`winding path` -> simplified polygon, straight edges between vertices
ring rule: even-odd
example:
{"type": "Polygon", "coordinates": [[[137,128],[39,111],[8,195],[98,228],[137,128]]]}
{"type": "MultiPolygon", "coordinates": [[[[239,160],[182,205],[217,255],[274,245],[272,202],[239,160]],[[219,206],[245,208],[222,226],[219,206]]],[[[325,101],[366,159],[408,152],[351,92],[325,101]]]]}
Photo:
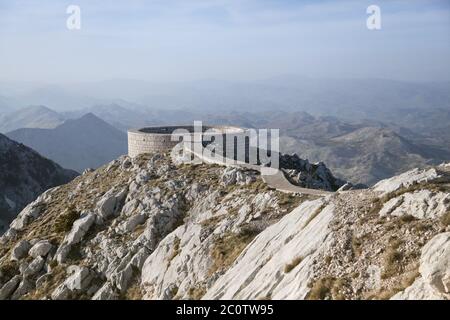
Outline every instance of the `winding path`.
{"type": "Polygon", "coordinates": [[[281,170],[277,169],[250,164],[238,161],[234,161],[230,164],[204,155],[205,154],[200,154],[189,148],[184,148],[189,152],[202,161],[209,163],[225,166],[239,167],[254,170],[260,172],[262,178],[265,183],[269,186],[279,191],[287,193],[298,193],[310,195],[321,196],[327,196],[333,194],[334,192],[327,191],[318,189],[313,189],[305,188],[294,185],[288,181],[284,174],[281,170]]]}

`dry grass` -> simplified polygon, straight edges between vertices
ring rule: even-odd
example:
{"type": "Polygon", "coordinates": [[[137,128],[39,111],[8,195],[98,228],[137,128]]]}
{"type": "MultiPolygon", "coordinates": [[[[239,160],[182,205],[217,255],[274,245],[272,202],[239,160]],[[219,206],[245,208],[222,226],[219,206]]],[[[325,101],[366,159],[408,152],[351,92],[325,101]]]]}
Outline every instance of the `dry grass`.
{"type": "Polygon", "coordinates": [[[33,291],[28,294],[23,298],[27,299],[32,300],[37,300],[49,298],[52,292],[63,282],[66,277],[66,272],[65,267],[61,266],[57,266],[52,269],[51,275],[48,279],[42,286],[37,288],[33,291]]]}
{"type": "Polygon", "coordinates": [[[19,274],[19,264],[15,261],[7,260],[4,264],[0,266],[0,273],[1,279],[0,277],[1,282],[5,282],[9,280],[14,276],[19,274]]]}
{"type": "Polygon", "coordinates": [[[226,217],[223,215],[219,215],[203,220],[200,224],[204,227],[212,227],[217,225],[226,217]]]}
{"type": "Polygon", "coordinates": [[[315,219],[325,207],[326,207],[328,203],[323,203],[320,207],[315,210],[307,220],[304,225],[303,229],[305,229],[313,219],[315,219]]]}
{"type": "Polygon", "coordinates": [[[291,271],[298,265],[303,261],[303,257],[299,256],[295,258],[291,261],[291,262],[285,265],[284,270],[285,273],[289,273],[291,271]]]}
{"type": "Polygon", "coordinates": [[[441,216],[440,221],[440,222],[444,227],[448,227],[450,224],[450,210],[445,213],[445,214],[441,216]]]}
{"type": "Polygon", "coordinates": [[[403,254],[399,251],[399,247],[402,245],[402,241],[397,239],[392,239],[389,243],[383,257],[383,272],[381,276],[383,280],[394,276],[399,274],[402,270],[401,262],[403,258],[403,254]]]}
{"type": "Polygon", "coordinates": [[[341,278],[329,277],[324,277],[319,279],[318,279],[311,284],[310,287],[311,288],[306,298],[308,300],[322,300],[326,299],[337,300],[345,300],[345,296],[343,290],[346,285],[346,280],[341,278]]]}
{"type": "Polygon", "coordinates": [[[54,223],[54,232],[59,233],[66,233],[70,231],[74,222],[78,219],[80,215],[79,214],[72,206],[71,208],[67,208],[62,214],[57,217],[54,223]]]}
{"type": "Polygon", "coordinates": [[[278,204],[283,211],[289,212],[296,208],[297,207],[303,202],[311,198],[310,196],[304,195],[298,196],[300,195],[295,195],[290,193],[286,193],[278,191],[276,191],[276,195],[278,200],[278,204]]]}
{"type": "Polygon", "coordinates": [[[399,292],[403,291],[411,285],[412,285],[415,280],[420,274],[417,268],[405,274],[396,282],[396,284],[391,286],[387,288],[385,287],[379,290],[378,292],[367,295],[367,299],[386,300],[390,299],[393,296],[399,292]]]}
{"type": "Polygon", "coordinates": [[[197,286],[195,287],[191,287],[188,292],[188,295],[191,300],[200,300],[206,293],[206,289],[202,286],[197,286]]]}
{"type": "Polygon", "coordinates": [[[126,292],[123,296],[122,298],[125,300],[142,300],[144,295],[138,281],[135,282],[135,283],[128,288],[126,292]]]}
{"type": "Polygon", "coordinates": [[[168,267],[169,267],[172,260],[181,252],[180,245],[180,238],[179,238],[175,236],[175,239],[174,239],[172,251],[168,258],[168,267]]]}
{"type": "Polygon", "coordinates": [[[361,255],[362,251],[362,243],[363,245],[362,239],[357,237],[354,235],[352,235],[351,245],[352,247],[352,251],[355,257],[359,257],[361,255]]]}
{"type": "Polygon", "coordinates": [[[216,239],[215,240],[211,253],[213,261],[212,265],[209,271],[210,276],[217,271],[226,270],[236,259],[244,249],[254,238],[257,234],[254,230],[248,229],[244,229],[238,233],[233,233],[229,232],[225,234],[221,237],[216,239]]]}

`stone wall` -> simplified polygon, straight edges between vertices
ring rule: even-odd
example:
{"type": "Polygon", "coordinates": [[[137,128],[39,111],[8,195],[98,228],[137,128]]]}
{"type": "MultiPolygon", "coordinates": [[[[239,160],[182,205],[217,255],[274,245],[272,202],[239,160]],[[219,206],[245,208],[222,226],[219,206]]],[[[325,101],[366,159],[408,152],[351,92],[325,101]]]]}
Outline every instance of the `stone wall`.
{"type": "MultiPolygon", "coordinates": [[[[155,127],[139,129],[133,129],[128,131],[128,152],[130,157],[134,157],[140,154],[155,152],[159,152],[171,150],[180,141],[172,141],[172,132],[176,129],[184,129],[190,132],[192,132],[192,127],[184,126],[178,127],[155,127]]],[[[248,154],[249,146],[249,138],[246,138],[247,136],[246,130],[234,127],[205,127],[205,128],[215,132],[204,133],[202,137],[203,143],[203,147],[214,141],[214,137],[220,136],[224,142],[224,146],[223,150],[216,150],[216,152],[232,158],[238,148],[248,154]],[[231,144],[226,144],[227,140],[235,142],[231,144]]],[[[189,138],[193,140],[193,134],[191,133],[189,138]]],[[[182,139],[181,135],[178,139],[182,139]]],[[[182,137],[186,139],[188,137],[182,137]]]]}
{"type": "Polygon", "coordinates": [[[155,134],[140,132],[137,130],[128,130],[128,153],[130,157],[134,157],[140,154],[165,151],[172,149],[178,142],[176,141],[171,141],[171,134],[155,134]]]}

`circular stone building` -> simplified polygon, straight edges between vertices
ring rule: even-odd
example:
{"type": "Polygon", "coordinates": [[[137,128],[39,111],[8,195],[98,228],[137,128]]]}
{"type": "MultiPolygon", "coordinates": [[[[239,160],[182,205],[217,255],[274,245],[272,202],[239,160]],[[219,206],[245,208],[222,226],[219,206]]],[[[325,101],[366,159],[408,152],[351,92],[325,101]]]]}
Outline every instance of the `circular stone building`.
{"type": "Polygon", "coordinates": [[[224,126],[201,126],[197,127],[191,126],[164,126],[160,127],[148,127],[140,129],[132,129],[128,130],[128,152],[130,157],[134,157],[140,154],[168,151],[177,145],[181,141],[200,141],[201,138],[203,148],[220,137],[223,142],[223,148],[215,148],[215,152],[220,152],[225,157],[230,157],[236,160],[237,150],[244,152],[246,158],[248,157],[249,143],[249,135],[247,130],[238,127],[224,126]]]}

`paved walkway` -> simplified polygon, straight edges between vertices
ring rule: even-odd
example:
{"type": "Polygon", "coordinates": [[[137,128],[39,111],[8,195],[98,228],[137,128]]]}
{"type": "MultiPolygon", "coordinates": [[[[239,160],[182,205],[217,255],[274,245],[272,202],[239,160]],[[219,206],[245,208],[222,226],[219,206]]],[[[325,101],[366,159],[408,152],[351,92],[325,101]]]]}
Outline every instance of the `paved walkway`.
{"type": "Polygon", "coordinates": [[[314,189],[304,188],[294,185],[288,181],[284,174],[281,170],[237,161],[233,161],[233,163],[227,163],[198,153],[191,149],[187,148],[185,149],[196,157],[201,160],[207,163],[212,163],[220,165],[239,167],[245,168],[253,170],[260,172],[261,176],[263,180],[268,186],[273,188],[279,191],[289,193],[299,193],[303,194],[321,196],[325,196],[333,194],[333,192],[318,189],[314,189]]]}

